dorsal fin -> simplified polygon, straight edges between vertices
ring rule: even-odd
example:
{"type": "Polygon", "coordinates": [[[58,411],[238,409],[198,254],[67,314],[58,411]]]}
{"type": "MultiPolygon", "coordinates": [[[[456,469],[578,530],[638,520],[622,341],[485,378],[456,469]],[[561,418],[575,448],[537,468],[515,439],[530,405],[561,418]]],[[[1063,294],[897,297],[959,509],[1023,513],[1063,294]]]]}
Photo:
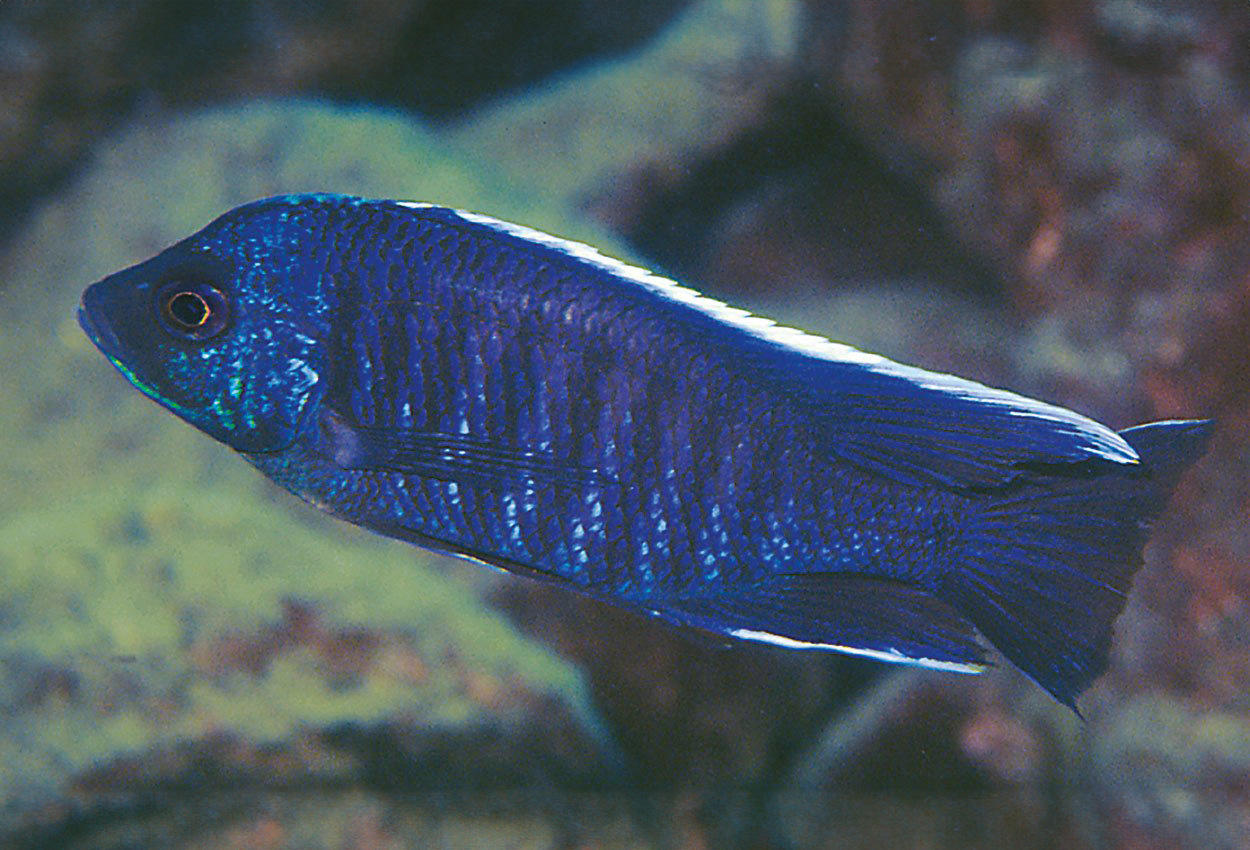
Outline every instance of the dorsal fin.
{"type": "Polygon", "coordinates": [[[948,487],[995,487],[1017,478],[1031,466],[1098,460],[1124,465],[1138,464],[1137,452],[1115,431],[1073,411],[946,374],[937,373],[884,360],[867,363],[808,358],[798,364],[793,357],[771,368],[766,357],[762,358],[772,380],[808,408],[826,450],[869,471],[911,485],[937,484],[948,487]]]}

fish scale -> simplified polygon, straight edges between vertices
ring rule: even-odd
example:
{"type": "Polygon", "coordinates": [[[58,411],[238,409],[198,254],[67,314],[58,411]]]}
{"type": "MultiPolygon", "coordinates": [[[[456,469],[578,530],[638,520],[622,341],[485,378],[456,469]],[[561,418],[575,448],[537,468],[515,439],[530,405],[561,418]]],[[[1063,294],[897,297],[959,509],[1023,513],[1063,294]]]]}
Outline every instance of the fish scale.
{"type": "Polygon", "coordinates": [[[241,454],[273,480],[322,509],[366,528],[565,586],[694,631],[796,648],[829,650],[959,672],[980,672],[987,664],[981,636],[1068,706],[1106,667],[1112,635],[1148,532],[1182,469],[1203,451],[1212,425],[1200,420],[1153,423],[1116,432],[1073,411],[952,376],[912,367],[760,319],[575,243],[488,217],[429,205],[321,195],[277,197],[237,208],[152,259],[93,284],[84,294],[78,318],[94,342],[139,390],[241,454]]]}

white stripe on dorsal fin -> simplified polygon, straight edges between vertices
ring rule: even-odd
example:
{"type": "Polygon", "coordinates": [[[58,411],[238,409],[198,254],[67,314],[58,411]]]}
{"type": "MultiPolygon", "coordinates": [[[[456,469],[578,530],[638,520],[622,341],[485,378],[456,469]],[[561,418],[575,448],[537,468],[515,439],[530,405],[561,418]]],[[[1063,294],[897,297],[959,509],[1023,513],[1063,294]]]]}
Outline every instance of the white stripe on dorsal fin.
{"type": "Polygon", "coordinates": [[[676,302],[690,306],[726,324],[740,328],[769,341],[819,358],[867,365],[891,363],[886,358],[791,327],[780,325],[773,320],[755,315],[744,309],[734,307],[667,278],[603,254],[592,246],[552,235],[532,228],[472,212],[443,208],[424,202],[401,202],[402,206],[412,209],[446,209],[464,220],[561,253],[602,270],[676,302]]]}

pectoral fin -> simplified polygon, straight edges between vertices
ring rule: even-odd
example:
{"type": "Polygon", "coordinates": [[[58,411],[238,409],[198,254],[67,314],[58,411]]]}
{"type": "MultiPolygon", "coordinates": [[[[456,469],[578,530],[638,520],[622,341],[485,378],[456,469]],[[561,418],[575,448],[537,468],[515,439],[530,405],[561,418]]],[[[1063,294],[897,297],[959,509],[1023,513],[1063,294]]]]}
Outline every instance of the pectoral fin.
{"type": "Polygon", "coordinates": [[[545,486],[578,487],[601,486],[607,478],[600,470],[570,462],[550,452],[517,445],[503,445],[469,434],[457,434],[350,424],[331,414],[325,431],[332,445],[335,460],[345,469],[390,471],[483,486],[545,486]]]}

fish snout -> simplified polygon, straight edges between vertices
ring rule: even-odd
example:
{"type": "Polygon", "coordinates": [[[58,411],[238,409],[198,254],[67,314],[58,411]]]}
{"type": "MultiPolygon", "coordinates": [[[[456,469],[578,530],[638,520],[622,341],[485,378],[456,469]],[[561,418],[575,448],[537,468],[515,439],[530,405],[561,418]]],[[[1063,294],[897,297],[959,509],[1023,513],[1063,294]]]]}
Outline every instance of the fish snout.
{"type": "Polygon", "coordinates": [[[119,353],[120,343],[107,318],[98,287],[94,285],[87,288],[82,295],[77,312],[79,325],[96,346],[108,356],[115,356],[119,353]]]}

